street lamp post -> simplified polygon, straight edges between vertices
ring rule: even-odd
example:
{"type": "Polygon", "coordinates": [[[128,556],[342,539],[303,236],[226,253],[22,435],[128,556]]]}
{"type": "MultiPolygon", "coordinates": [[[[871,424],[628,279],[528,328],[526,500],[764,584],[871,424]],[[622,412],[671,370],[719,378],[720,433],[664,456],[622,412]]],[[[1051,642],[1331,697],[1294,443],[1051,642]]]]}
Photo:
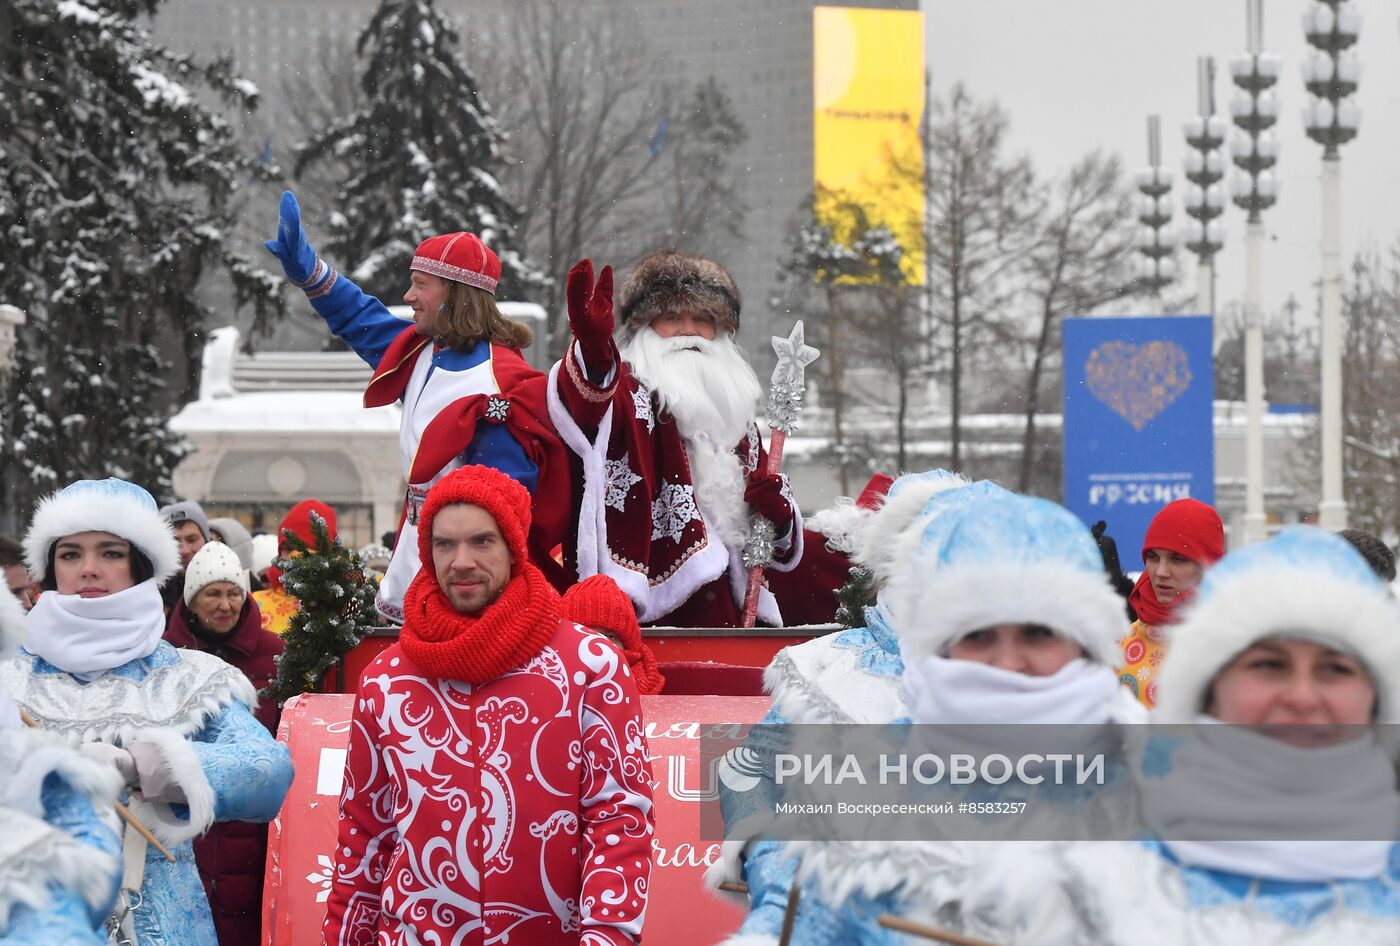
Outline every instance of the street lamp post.
{"type": "Polygon", "coordinates": [[[1305,36],[1314,49],[1303,69],[1305,85],[1311,97],[1303,117],[1308,136],[1323,146],[1321,181],[1322,201],[1321,238],[1321,376],[1320,433],[1322,462],[1319,525],[1333,531],[1346,528],[1347,518],[1343,478],[1342,365],[1341,310],[1342,290],[1340,218],[1340,145],[1355,137],[1359,128],[1359,111],[1348,98],[1358,89],[1359,63],[1350,48],[1357,42],[1361,18],[1348,0],[1317,0],[1303,18],[1305,36]]]}
{"type": "Polygon", "coordinates": [[[1185,177],[1190,183],[1183,195],[1184,212],[1195,221],[1184,227],[1185,247],[1198,257],[1196,312],[1214,315],[1214,258],[1223,245],[1223,229],[1217,218],[1224,213],[1225,195],[1220,183],[1226,173],[1222,148],[1228,126],[1223,118],[1215,114],[1214,85],[1215,66],[1212,57],[1198,57],[1198,116],[1185,122],[1185,136],[1189,147],[1185,157],[1185,177]]]}
{"type": "Polygon", "coordinates": [[[1264,393],[1261,298],[1262,292],[1262,252],[1264,237],[1261,212],[1276,203],[1278,186],[1271,169],[1277,161],[1278,145],[1269,129],[1278,121],[1278,102],[1271,88],[1277,81],[1280,63],[1277,56],[1262,52],[1262,0],[1247,0],[1248,52],[1231,59],[1232,78],[1240,91],[1231,102],[1232,120],[1242,133],[1231,141],[1232,160],[1246,175],[1234,177],[1233,201],[1247,212],[1246,247],[1246,294],[1245,377],[1247,416],[1246,451],[1246,512],[1244,520],[1244,542],[1251,543],[1264,539],[1268,533],[1264,507],[1263,423],[1264,393]]]}
{"type": "Polygon", "coordinates": [[[1136,185],[1140,193],[1138,219],[1142,225],[1137,244],[1139,254],[1137,280],[1139,290],[1152,296],[1158,313],[1162,308],[1161,291],[1175,281],[1176,273],[1174,238],[1169,227],[1172,217],[1171,191],[1172,175],[1161,164],[1160,115],[1149,115],[1148,120],[1148,147],[1149,165],[1136,171],[1136,185]]]}

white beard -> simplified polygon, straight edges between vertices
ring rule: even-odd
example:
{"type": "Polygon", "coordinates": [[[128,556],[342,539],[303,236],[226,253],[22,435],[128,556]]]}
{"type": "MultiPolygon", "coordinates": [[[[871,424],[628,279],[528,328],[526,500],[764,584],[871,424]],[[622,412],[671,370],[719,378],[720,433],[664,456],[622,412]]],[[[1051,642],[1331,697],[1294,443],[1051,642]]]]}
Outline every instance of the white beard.
{"type": "Polygon", "coordinates": [[[762,389],[758,379],[731,335],[709,340],[693,336],[661,337],[648,327],[639,331],[621,351],[637,379],[656,393],[661,405],[673,418],[686,446],[697,503],[727,548],[743,545],[749,534],[748,506],[743,502],[745,482],[735,447],[753,426],[762,389]]]}

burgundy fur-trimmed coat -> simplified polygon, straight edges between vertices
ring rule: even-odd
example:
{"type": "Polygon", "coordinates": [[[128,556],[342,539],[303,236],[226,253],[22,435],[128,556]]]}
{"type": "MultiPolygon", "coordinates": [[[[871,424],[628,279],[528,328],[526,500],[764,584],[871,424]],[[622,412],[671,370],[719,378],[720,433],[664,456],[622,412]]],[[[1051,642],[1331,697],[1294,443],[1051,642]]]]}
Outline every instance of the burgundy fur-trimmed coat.
{"type": "MultiPolygon", "coordinates": [[[[697,627],[740,626],[747,579],[739,548],[727,548],[698,506],[684,441],[674,420],[622,360],[605,386],[590,381],[572,346],[550,374],[549,413],[560,436],[573,455],[577,530],[567,547],[580,579],[599,573],[614,579],[636,604],[642,623],[697,627]]],[[[845,581],[845,562],[826,562],[823,537],[805,533],[799,512],[793,523],[793,541],[779,549],[767,573],[772,584],[792,596],[792,618],[786,602],[765,587],[760,594],[759,622],[775,626],[829,620],[835,611],[834,592],[845,581]],[[805,549],[809,540],[820,549],[807,561],[805,549]],[[826,585],[813,594],[813,582],[826,585]]],[[[745,477],[767,463],[767,454],[756,426],[735,448],[745,477]]]]}
{"type": "MultiPolygon", "coordinates": [[[[194,841],[196,862],[203,881],[221,946],[261,943],[262,897],[268,833],[267,824],[230,821],[215,824],[208,833],[194,841]]],[[[261,627],[261,616],[256,602],[249,596],[237,626],[228,638],[215,643],[195,634],[191,626],[195,619],[182,599],[172,613],[164,639],[175,647],[209,652],[242,671],[258,691],[267,686],[276,675],[276,657],[284,651],[283,639],[261,627]]],[[[280,712],[274,701],[262,699],[255,712],[256,718],[275,736],[280,712]]]]}

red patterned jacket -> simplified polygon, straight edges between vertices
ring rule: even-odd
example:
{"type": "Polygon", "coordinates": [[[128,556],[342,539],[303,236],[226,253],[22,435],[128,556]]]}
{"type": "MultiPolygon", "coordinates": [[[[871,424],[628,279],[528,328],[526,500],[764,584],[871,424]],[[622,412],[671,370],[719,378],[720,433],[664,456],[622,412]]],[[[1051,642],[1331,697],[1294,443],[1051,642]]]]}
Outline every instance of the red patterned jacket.
{"type": "Polygon", "coordinates": [[[425,676],[395,643],[368,666],[358,688],[345,771],[335,869],[324,932],[327,946],[384,946],[436,942],[458,946],[516,943],[534,946],[622,946],[638,940],[646,908],[653,828],[650,767],[638,695],[622,655],[609,640],[578,625],[561,621],[548,647],[526,664],[483,686],[425,676]]]}
{"type": "MultiPolygon", "coordinates": [[[[592,383],[579,363],[574,343],[549,375],[549,416],[571,454],[577,529],[565,551],[580,580],[599,573],[614,579],[633,601],[643,624],[673,624],[677,626],[739,626],[747,580],[740,548],[727,548],[696,500],[684,439],[671,416],[621,359],[604,386],[592,383]]],[[[800,568],[805,540],[799,512],[790,544],[778,547],[767,574],[800,568]]],[[[757,427],[753,427],[735,449],[745,477],[768,461],[757,427]]],[[[783,625],[780,603],[765,586],[760,593],[758,620],[767,625],[783,625]]]]}

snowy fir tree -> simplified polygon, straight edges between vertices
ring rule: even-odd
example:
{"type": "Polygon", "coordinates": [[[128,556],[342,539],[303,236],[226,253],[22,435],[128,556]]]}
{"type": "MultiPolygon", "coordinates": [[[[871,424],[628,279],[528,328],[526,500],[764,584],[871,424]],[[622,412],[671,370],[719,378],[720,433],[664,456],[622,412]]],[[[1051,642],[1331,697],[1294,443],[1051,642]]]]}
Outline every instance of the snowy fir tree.
{"type": "Polygon", "coordinates": [[[329,238],[318,248],[366,290],[384,299],[398,299],[406,285],[408,267],[417,244],[431,235],[462,230],[474,232],[500,257],[502,298],[520,298],[526,289],[541,282],[515,249],[517,211],[498,182],[503,136],[460,52],[458,34],[430,0],[383,0],[358,41],[365,106],[349,116],[333,116],[298,149],[297,173],[326,160],[342,162],[351,168],[329,226],[329,238]]]}
{"type": "Polygon", "coordinates": [[[372,609],[367,611],[362,589],[366,582],[363,565],[358,556],[329,534],[325,519],[313,511],[310,517],[314,541],[309,545],[288,529],[282,533],[288,544],[288,555],[275,563],[282,572],[283,587],[300,602],[300,609],[292,618],[284,639],[285,651],[277,660],[277,675],[263,695],[282,703],[296,695],[319,689],[328,671],[361,641],[375,621],[372,609]]]}
{"type": "Polygon", "coordinates": [[[206,273],[231,278],[238,303],[254,302],[260,327],[278,310],[277,278],[230,249],[231,200],[252,169],[251,152],[208,102],[243,111],[255,105],[257,89],[234,76],[227,60],[204,64],[160,48],[141,24],[156,13],[163,0],[3,0],[0,4],[0,129],[0,241],[0,301],[26,310],[27,323],[19,334],[16,364],[5,379],[0,427],[0,474],[4,481],[4,525],[21,523],[36,497],[78,477],[122,475],[166,495],[179,446],[165,428],[176,401],[194,385],[204,326],[210,314],[195,294],[206,273]]]}

